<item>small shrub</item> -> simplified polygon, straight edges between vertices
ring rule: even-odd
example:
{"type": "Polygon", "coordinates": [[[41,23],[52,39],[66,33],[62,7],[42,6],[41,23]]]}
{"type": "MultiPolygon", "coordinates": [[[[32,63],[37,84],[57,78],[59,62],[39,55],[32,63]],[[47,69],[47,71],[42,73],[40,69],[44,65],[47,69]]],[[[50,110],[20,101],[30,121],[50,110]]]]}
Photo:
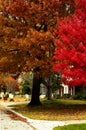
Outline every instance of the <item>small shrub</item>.
{"type": "Polygon", "coordinates": [[[86,100],[86,94],[83,94],[82,97],[82,99],[86,100]]]}
{"type": "Polygon", "coordinates": [[[77,93],[74,97],[73,95],[73,99],[78,100],[80,100],[82,97],[80,93],[77,93]]]}
{"type": "Polygon", "coordinates": [[[54,94],[54,98],[56,99],[60,99],[62,97],[58,94],[54,94]]]}
{"type": "Polygon", "coordinates": [[[63,98],[70,98],[71,95],[69,94],[65,94],[64,93],[63,98]]]}
{"type": "Polygon", "coordinates": [[[78,100],[86,100],[86,94],[77,93],[74,97],[73,95],[73,99],[78,100]]]}

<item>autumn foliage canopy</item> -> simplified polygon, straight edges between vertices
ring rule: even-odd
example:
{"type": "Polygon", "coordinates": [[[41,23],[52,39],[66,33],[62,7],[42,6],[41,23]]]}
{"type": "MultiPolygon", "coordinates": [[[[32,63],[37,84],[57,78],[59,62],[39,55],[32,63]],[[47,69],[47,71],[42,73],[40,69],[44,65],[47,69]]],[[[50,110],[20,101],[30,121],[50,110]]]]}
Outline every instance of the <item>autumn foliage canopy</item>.
{"type": "Polygon", "coordinates": [[[64,83],[69,85],[72,86],[79,86],[77,85],[85,86],[86,88],[86,0],[80,0],[78,3],[78,7],[74,16],[68,18],[63,20],[59,25],[59,31],[56,31],[55,35],[57,40],[56,41],[56,50],[53,58],[54,62],[53,71],[56,72],[61,73],[62,75],[62,79],[64,83]]]}
{"type": "MultiPolygon", "coordinates": [[[[65,0],[57,1],[59,0],[52,0],[48,1],[44,0],[30,0],[32,1],[24,0],[0,0],[0,70],[1,72],[14,73],[19,73],[23,71],[32,71],[37,75],[42,77],[49,76],[51,72],[52,64],[52,56],[55,48],[54,43],[53,35],[53,31],[57,25],[58,17],[62,17],[67,15],[68,13],[65,6],[65,0]]],[[[74,7],[70,9],[71,13],[73,12],[75,7],[74,2],[74,0],[66,0],[67,2],[69,1],[73,1],[69,3],[73,6],[74,4],[74,7]]]]}

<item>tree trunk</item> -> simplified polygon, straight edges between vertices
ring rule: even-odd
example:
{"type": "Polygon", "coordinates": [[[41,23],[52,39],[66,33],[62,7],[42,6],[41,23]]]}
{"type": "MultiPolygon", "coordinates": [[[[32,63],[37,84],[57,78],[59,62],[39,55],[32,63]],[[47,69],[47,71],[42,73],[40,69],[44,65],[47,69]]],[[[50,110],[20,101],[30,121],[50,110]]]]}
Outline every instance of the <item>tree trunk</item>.
{"type": "Polygon", "coordinates": [[[52,99],[52,92],[51,81],[51,77],[47,77],[49,78],[46,78],[46,80],[42,80],[42,83],[46,86],[47,90],[46,95],[47,99],[50,100],[52,99]]]}
{"type": "Polygon", "coordinates": [[[34,106],[41,105],[40,98],[39,99],[40,93],[40,88],[41,78],[37,78],[34,74],[33,81],[32,94],[31,100],[29,104],[29,105],[34,106]]]}
{"type": "Polygon", "coordinates": [[[52,90],[51,86],[47,86],[47,99],[50,100],[52,99],[52,90]]]}

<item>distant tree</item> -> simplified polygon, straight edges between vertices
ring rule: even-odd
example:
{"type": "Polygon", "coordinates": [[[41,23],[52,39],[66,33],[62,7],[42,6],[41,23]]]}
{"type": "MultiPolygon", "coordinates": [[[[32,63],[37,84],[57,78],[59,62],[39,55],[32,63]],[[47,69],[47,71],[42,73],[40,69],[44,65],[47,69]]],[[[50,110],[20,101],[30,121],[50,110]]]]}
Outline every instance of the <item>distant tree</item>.
{"type": "Polygon", "coordinates": [[[23,94],[30,94],[31,92],[29,85],[28,79],[27,81],[26,79],[23,85],[23,89],[22,87],[23,94]]]}
{"type": "Polygon", "coordinates": [[[84,0],[79,0],[78,2],[78,6],[75,15],[66,19],[64,18],[65,19],[61,22],[60,23],[59,27],[59,31],[56,31],[56,39],[57,37],[56,46],[57,48],[54,54],[53,60],[56,62],[54,62],[53,71],[55,72],[62,73],[62,81],[66,84],[70,85],[71,86],[85,86],[86,88],[86,1],[84,0]]]}
{"type": "Polygon", "coordinates": [[[52,84],[53,88],[52,86],[53,92],[55,91],[60,87],[61,87],[62,82],[61,81],[62,76],[61,75],[60,73],[55,73],[57,74],[53,74],[51,78],[52,82],[52,84]]]}
{"type": "Polygon", "coordinates": [[[5,77],[4,81],[6,88],[8,92],[11,92],[15,94],[16,85],[19,84],[17,82],[14,78],[10,77],[5,77]]]}

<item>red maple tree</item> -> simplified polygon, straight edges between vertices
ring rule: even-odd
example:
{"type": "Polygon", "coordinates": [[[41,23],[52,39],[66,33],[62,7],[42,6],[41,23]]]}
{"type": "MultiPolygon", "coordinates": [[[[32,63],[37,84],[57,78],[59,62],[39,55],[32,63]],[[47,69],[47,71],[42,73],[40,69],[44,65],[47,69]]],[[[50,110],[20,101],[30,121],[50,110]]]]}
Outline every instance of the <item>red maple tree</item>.
{"type": "Polygon", "coordinates": [[[53,70],[54,72],[58,72],[62,74],[62,81],[66,84],[70,85],[71,86],[76,86],[80,85],[81,86],[85,86],[86,88],[86,1],[84,0],[80,0],[77,7],[78,7],[74,16],[68,18],[63,20],[59,25],[59,31],[56,31],[56,46],[57,48],[54,55],[53,60],[55,61],[54,63],[53,70]]]}

